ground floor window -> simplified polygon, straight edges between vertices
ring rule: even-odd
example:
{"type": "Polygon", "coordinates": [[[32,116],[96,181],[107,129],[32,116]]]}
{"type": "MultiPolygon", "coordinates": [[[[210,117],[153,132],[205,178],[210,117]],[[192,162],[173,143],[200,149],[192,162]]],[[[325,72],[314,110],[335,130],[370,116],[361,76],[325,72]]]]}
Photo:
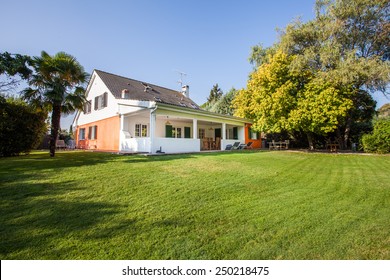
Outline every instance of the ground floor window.
{"type": "Polygon", "coordinates": [[[88,138],[91,140],[96,140],[97,138],[97,126],[91,126],[89,127],[88,138]]]}
{"type": "Polygon", "coordinates": [[[227,139],[232,139],[237,140],[238,138],[238,127],[235,127],[227,129],[226,133],[227,137],[227,139]]]}
{"type": "Polygon", "coordinates": [[[147,137],[148,133],[147,125],[145,124],[136,124],[135,127],[135,137],[147,137]]]}
{"type": "Polygon", "coordinates": [[[249,139],[255,140],[259,139],[259,135],[258,133],[251,130],[251,127],[249,127],[248,130],[248,135],[249,139]]]}
{"type": "Polygon", "coordinates": [[[182,128],[178,127],[179,128],[172,127],[172,137],[175,138],[182,138],[182,128]]]}
{"type": "Polygon", "coordinates": [[[85,140],[85,128],[80,128],[79,131],[79,140],[85,140]]]}

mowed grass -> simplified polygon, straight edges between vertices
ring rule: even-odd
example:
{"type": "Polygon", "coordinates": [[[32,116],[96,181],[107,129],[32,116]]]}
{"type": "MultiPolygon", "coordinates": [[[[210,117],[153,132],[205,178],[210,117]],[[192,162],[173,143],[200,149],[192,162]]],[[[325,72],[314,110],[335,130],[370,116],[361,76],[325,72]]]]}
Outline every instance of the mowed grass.
{"type": "Polygon", "coordinates": [[[37,153],[27,156],[0,159],[0,259],[390,259],[390,156],[318,154],[290,152],[240,152],[155,156],[126,156],[87,152],[59,152],[53,160],[47,153],[37,153]]]}

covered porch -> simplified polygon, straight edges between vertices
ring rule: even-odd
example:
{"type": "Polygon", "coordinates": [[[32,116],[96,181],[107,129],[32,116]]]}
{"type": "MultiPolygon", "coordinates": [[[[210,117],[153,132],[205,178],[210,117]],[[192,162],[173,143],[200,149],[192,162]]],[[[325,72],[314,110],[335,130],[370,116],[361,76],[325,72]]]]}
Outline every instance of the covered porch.
{"type": "Polygon", "coordinates": [[[157,108],[159,109],[147,109],[120,116],[120,151],[126,152],[163,153],[182,153],[218,150],[225,150],[226,145],[236,142],[245,143],[245,122],[241,119],[214,114],[215,116],[206,111],[186,113],[186,112],[157,108]]]}

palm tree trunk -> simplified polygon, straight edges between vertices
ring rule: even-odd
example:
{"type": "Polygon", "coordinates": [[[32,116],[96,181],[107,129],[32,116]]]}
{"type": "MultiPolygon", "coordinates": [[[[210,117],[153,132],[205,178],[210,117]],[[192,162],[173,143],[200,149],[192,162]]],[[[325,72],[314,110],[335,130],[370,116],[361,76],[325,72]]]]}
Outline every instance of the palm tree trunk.
{"type": "Polygon", "coordinates": [[[53,108],[51,122],[51,134],[49,147],[50,151],[50,156],[53,157],[55,156],[56,145],[56,141],[58,136],[58,132],[60,128],[61,107],[60,105],[54,105],[53,108]]]}

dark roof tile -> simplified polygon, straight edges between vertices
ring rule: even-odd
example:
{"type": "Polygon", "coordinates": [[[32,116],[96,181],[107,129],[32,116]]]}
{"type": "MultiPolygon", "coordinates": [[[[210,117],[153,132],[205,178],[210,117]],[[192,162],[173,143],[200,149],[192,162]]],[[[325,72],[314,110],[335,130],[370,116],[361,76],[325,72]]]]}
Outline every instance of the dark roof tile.
{"type": "Polygon", "coordinates": [[[155,85],[120,76],[98,70],[94,70],[97,74],[103,81],[116,99],[121,99],[121,94],[124,89],[128,90],[127,97],[126,99],[145,101],[152,101],[174,105],[181,107],[187,107],[196,109],[200,109],[198,105],[194,101],[189,98],[185,97],[181,92],[169,89],[155,85]]]}

